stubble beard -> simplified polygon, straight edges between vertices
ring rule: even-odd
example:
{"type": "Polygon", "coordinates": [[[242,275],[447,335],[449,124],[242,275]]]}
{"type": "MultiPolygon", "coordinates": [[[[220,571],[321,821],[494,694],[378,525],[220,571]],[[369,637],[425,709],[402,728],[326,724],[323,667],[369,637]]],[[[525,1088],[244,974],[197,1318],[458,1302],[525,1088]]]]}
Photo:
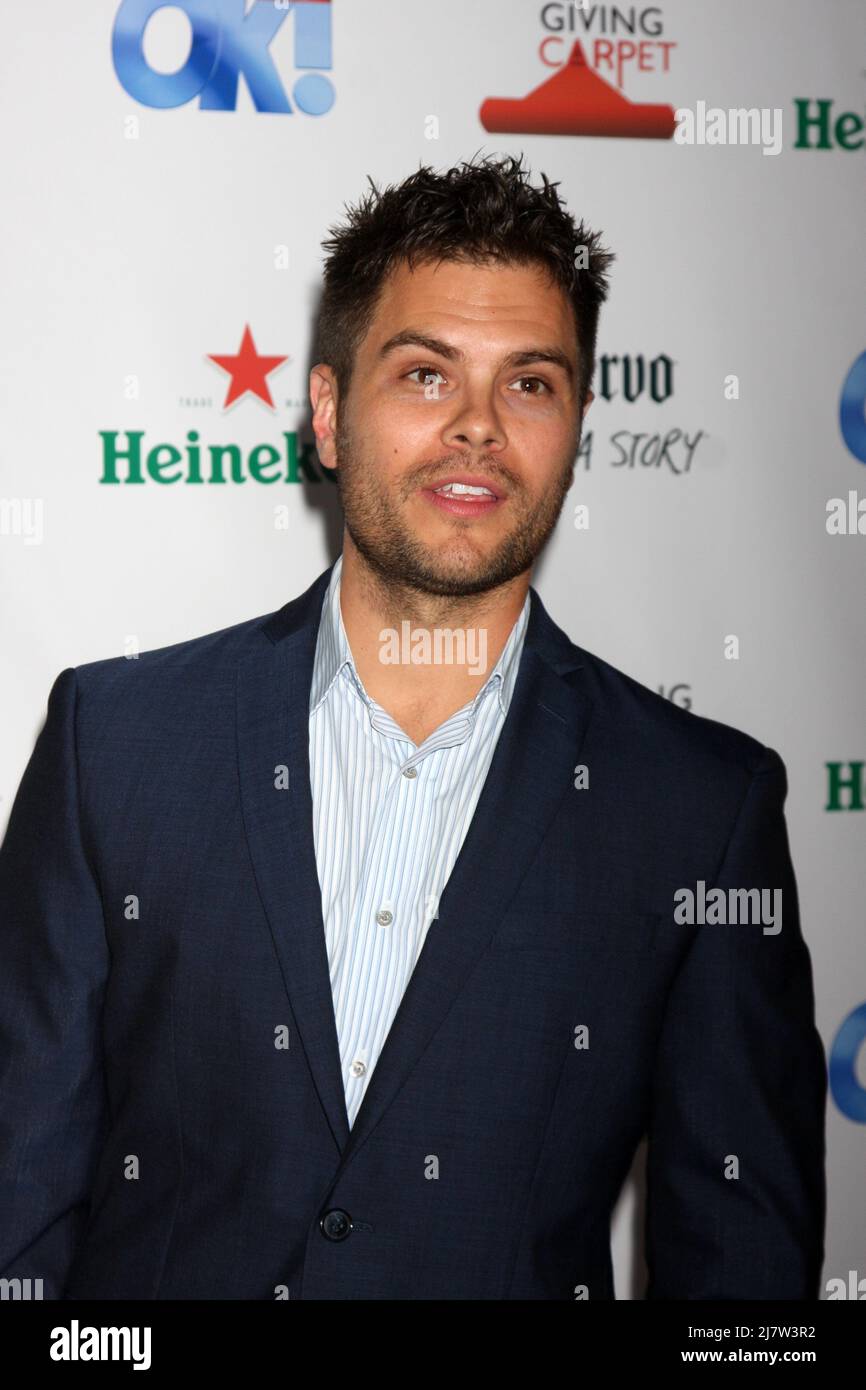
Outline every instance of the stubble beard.
{"type": "Polygon", "coordinates": [[[480,594],[500,588],[532,567],[554,529],[573,479],[579,441],[579,432],[569,461],[535,505],[528,504],[521,482],[497,467],[495,459],[479,462],[479,470],[501,482],[508,496],[505,506],[517,517],[511,529],[489,553],[472,540],[472,528],[479,524],[471,519],[453,518],[453,540],[432,547],[405,525],[402,514],[408,498],[425,484],[425,473],[432,484],[453,461],[453,456],[430,465],[390,491],[380,483],[375,465],[366,463],[349,430],[338,425],[335,442],[338,466],[336,478],[344,512],[345,524],[354,545],[381,584],[428,595],[450,598],[480,594]]]}

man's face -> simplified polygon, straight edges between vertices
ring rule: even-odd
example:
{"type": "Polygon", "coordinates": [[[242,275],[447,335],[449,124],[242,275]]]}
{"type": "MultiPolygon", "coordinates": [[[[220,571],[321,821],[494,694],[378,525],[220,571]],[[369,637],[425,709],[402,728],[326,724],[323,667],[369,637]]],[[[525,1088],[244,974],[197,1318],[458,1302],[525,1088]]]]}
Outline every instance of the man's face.
{"type": "Polygon", "coordinates": [[[330,367],[314,367],[310,383],[318,451],[323,464],[337,468],[347,530],[357,549],[383,580],[407,585],[423,593],[448,596],[477,594],[496,588],[530,568],[550,536],[573,478],[582,417],[593,396],[579,403],[577,348],[571,303],[538,266],[479,265],[448,261],[409,268],[402,262],[385,283],[374,318],[358,350],[348,397],[338,399],[330,367]],[[494,490],[497,500],[447,500],[433,491],[454,476],[494,490]]]}

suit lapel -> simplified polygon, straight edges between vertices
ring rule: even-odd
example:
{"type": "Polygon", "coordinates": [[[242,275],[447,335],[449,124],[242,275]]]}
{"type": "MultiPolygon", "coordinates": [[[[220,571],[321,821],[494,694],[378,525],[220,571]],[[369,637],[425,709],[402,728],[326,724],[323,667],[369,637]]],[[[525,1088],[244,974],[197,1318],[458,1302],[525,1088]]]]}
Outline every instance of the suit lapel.
{"type": "Polygon", "coordinates": [[[256,877],[273,934],[286,988],[317,1090],[345,1165],[374,1129],[418,1061],[491,938],[545,836],[573,776],[593,704],[564,677],[582,665],[579,652],[547,614],[536,591],[532,588],[530,615],[512,700],[473,819],[382,1051],[350,1132],[346,1113],[315,854],[309,760],[309,696],[321,608],[331,573],[330,568],[301,596],[263,623],[261,645],[238,669],[238,740],[244,820],[256,877]],[[276,768],[285,763],[290,772],[290,790],[275,790],[276,768]]]}
{"type": "Polygon", "coordinates": [[[330,577],[330,568],[302,595],[277,612],[262,627],[258,647],[238,668],[237,705],[238,754],[244,824],[253,866],[300,1039],[292,1035],[289,1047],[302,1045],[338,1150],[344,1149],[349,1130],[341,1070],[314,845],[308,745],[310,687],[321,608],[330,577]],[[289,769],[289,789],[276,789],[277,768],[289,769]]]}

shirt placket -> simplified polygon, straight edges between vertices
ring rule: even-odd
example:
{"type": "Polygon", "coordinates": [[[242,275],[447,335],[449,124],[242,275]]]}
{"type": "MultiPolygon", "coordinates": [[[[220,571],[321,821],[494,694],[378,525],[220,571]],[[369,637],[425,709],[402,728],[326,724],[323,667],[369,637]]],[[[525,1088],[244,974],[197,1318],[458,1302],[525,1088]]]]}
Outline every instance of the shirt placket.
{"type": "Polygon", "coordinates": [[[352,1023],[344,1064],[348,1111],[351,1121],[359,1107],[382,1046],[393,1021],[414,962],[419,926],[412,909],[419,901],[425,870],[424,855],[401,854],[398,827],[404,818],[401,812],[408,798],[424,796],[423,767],[435,750],[415,749],[385,712],[375,707],[371,721],[372,730],[393,767],[393,774],[375,816],[362,867],[353,925],[369,975],[363,997],[367,1002],[352,1023]],[[369,1007],[371,993],[375,1006],[369,1007]]]}

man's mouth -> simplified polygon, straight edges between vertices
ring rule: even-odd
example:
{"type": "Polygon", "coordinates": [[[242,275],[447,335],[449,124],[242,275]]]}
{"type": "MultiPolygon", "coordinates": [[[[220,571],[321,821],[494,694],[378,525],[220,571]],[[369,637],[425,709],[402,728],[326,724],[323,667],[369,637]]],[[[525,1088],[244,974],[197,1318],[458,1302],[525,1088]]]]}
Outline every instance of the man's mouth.
{"type": "Polygon", "coordinates": [[[423,488],[424,496],[442,512],[451,512],[452,516],[467,517],[479,517],[488,512],[495,512],[496,507],[502,506],[503,499],[486,486],[471,484],[464,482],[444,482],[436,488],[423,488]]]}
{"type": "Polygon", "coordinates": [[[471,495],[496,497],[496,494],[492,490],[485,486],[476,487],[457,483],[447,483],[433,490],[442,495],[471,495]]]}
{"type": "Polygon", "coordinates": [[[434,488],[423,489],[424,494],[432,504],[455,515],[470,517],[484,514],[493,510],[504,501],[504,496],[496,485],[490,486],[478,480],[468,481],[450,479],[434,488]]]}

